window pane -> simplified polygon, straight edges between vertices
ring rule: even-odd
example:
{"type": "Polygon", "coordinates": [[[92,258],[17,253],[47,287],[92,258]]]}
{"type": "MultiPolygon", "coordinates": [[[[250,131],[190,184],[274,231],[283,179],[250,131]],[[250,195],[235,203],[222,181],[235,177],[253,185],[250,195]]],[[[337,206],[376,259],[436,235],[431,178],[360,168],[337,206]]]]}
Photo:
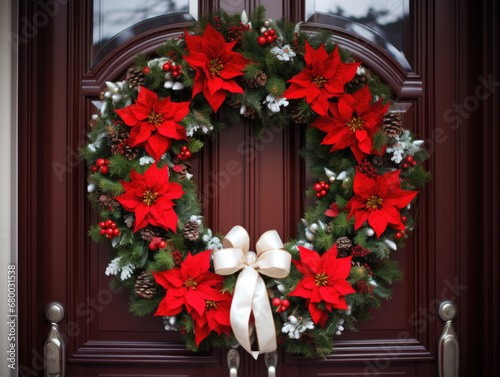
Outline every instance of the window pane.
{"type": "MultiPolygon", "coordinates": [[[[133,37],[139,33],[166,23],[194,21],[198,18],[198,0],[94,0],[93,27],[93,60],[95,60],[100,51],[105,47],[110,50],[120,44],[133,37]]],[[[102,59],[101,55],[98,60],[102,59]]]]}
{"type": "Polygon", "coordinates": [[[401,52],[404,51],[405,16],[408,11],[408,0],[306,0],[306,20],[312,22],[325,22],[345,28],[377,44],[382,45],[388,50],[395,48],[401,52]],[[384,39],[385,43],[380,43],[380,38],[384,39]]]}

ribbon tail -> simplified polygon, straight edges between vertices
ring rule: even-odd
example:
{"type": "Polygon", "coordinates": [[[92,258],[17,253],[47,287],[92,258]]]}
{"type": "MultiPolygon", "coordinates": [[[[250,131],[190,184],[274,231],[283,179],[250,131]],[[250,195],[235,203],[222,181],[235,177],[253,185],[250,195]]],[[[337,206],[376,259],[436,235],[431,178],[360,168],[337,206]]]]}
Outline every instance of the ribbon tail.
{"type": "Polygon", "coordinates": [[[259,353],[266,353],[275,351],[277,349],[276,334],[275,326],[273,316],[265,283],[261,276],[259,274],[252,305],[252,309],[254,313],[255,321],[255,326],[259,347],[259,353]]]}
{"type": "MultiPolygon", "coordinates": [[[[241,272],[238,277],[233,295],[233,299],[230,311],[230,321],[234,336],[242,347],[250,354],[256,358],[251,349],[249,324],[250,314],[252,310],[252,301],[258,280],[259,274],[252,267],[246,266],[241,272]]],[[[259,352],[257,352],[258,357],[259,352]]]]}

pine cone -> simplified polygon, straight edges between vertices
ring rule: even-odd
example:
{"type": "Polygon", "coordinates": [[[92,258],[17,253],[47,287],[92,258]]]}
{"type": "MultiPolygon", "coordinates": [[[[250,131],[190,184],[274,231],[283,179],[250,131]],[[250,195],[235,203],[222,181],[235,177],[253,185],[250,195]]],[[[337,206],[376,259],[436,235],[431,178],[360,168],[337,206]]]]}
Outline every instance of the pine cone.
{"type": "Polygon", "coordinates": [[[329,235],[331,233],[332,229],[333,228],[332,223],[329,223],[326,229],[326,231],[329,235]]]}
{"type": "Polygon", "coordinates": [[[130,161],[137,157],[140,151],[136,148],[132,147],[125,142],[130,138],[130,134],[128,130],[119,130],[117,135],[116,132],[110,131],[109,135],[111,136],[113,153],[120,153],[126,158],[130,161]]]}
{"type": "Polygon", "coordinates": [[[229,99],[228,104],[234,108],[240,108],[240,107],[242,103],[241,98],[237,96],[231,96],[229,99]]]}
{"type": "Polygon", "coordinates": [[[293,106],[291,113],[292,114],[291,117],[294,123],[298,125],[306,123],[305,122],[304,115],[300,113],[300,109],[298,105],[294,107],[293,106]]]}
{"type": "Polygon", "coordinates": [[[133,87],[134,90],[138,90],[141,85],[143,84],[145,76],[143,72],[140,70],[134,67],[130,67],[127,71],[125,80],[129,82],[129,86],[133,87]]]}
{"type": "MultiPolygon", "coordinates": [[[[354,89],[358,89],[365,86],[367,83],[368,85],[370,78],[371,80],[372,75],[370,70],[363,66],[359,66],[362,67],[358,69],[356,74],[350,82],[345,85],[349,87],[349,88],[354,89]]],[[[349,63],[355,63],[356,59],[350,58],[346,60],[349,63]]]]}
{"type": "Polygon", "coordinates": [[[150,280],[148,272],[144,271],[139,276],[137,280],[135,285],[134,292],[136,295],[145,299],[151,299],[156,293],[157,289],[155,284],[150,280]]]}
{"type": "Polygon", "coordinates": [[[185,223],[184,230],[184,238],[189,239],[187,240],[193,241],[197,240],[199,237],[199,226],[197,222],[195,221],[188,221],[185,223]]]}
{"type": "Polygon", "coordinates": [[[338,253],[338,257],[346,257],[350,255],[352,246],[352,241],[347,237],[339,237],[336,242],[338,253]]]}
{"type": "Polygon", "coordinates": [[[193,170],[191,163],[187,160],[182,160],[176,156],[172,159],[175,165],[173,170],[177,172],[179,180],[184,180],[186,177],[187,173],[188,173],[192,174],[192,170],[193,170]],[[176,171],[180,169],[183,169],[179,171],[176,171]],[[177,168],[175,167],[179,166],[179,168],[177,168]]]}
{"type": "Polygon", "coordinates": [[[151,243],[155,237],[161,237],[161,233],[156,230],[151,226],[149,225],[144,228],[140,229],[139,232],[140,237],[149,243],[151,243]]]}
{"type": "Polygon", "coordinates": [[[386,167],[394,168],[398,169],[402,168],[402,164],[399,164],[391,160],[391,155],[385,154],[381,155],[375,155],[373,158],[373,164],[376,165],[386,167]]]}
{"type": "Polygon", "coordinates": [[[249,88],[256,88],[261,87],[265,85],[267,81],[267,75],[262,71],[258,71],[256,77],[252,79],[245,79],[245,81],[249,88]]]}
{"type": "Polygon", "coordinates": [[[256,109],[247,105],[244,110],[243,115],[248,118],[251,119],[255,119],[256,114],[256,109]]]}
{"type": "Polygon", "coordinates": [[[403,131],[402,122],[400,118],[397,114],[393,113],[388,113],[383,117],[383,122],[381,128],[382,132],[388,136],[388,137],[392,137],[399,136],[403,131]]]}
{"type": "Polygon", "coordinates": [[[119,205],[119,202],[114,199],[110,196],[105,194],[101,194],[97,200],[98,205],[104,210],[106,211],[111,210],[119,205]]]}

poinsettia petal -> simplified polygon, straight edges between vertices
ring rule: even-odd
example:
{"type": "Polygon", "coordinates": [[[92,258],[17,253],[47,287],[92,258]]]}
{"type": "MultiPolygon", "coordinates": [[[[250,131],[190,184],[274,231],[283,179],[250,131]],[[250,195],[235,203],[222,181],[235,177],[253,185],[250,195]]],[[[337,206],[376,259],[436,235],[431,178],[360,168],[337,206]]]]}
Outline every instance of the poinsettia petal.
{"type": "Polygon", "coordinates": [[[205,87],[203,91],[205,97],[214,111],[214,112],[218,112],[217,111],[224,101],[226,97],[226,92],[223,90],[219,90],[214,93],[215,94],[210,94],[208,87],[205,87]]]}
{"type": "Polygon", "coordinates": [[[158,133],[156,133],[148,139],[145,145],[146,151],[154,158],[157,163],[163,155],[170,147],[172,143],[170,139],[165,137],[158,133]]]}
{"type": "Polygon", "coordinates": [[[368,220],[369,217],[371,212],[367,210],[357,210],[355,214],[355,230],[359,229],[364,223],[364,222],[368,220]]]}
{"type": "Polygon", "coordinates": [[[311,276],[306,276],[308,277],[304,277],[301,282],[302,282],[302,286],[306,289],[311,290],[316,288],[316,286],[315,279],[311,276]]]}
{"type": "Polygon", "coordinates": [[[334,282],[335,289],[338,291],[341,296],[348,294],[355,293],[356,293],[356,290],[352,288],[352,287],[346,280],[342,279],[336,279],[334,282]]]}
{"type": "Polygon", "coordinates": [[[201,51],[201,41],[202,37],[200,36],[191,36],[185,29],[184,31],[184,37],[189,50],[196,51],[201,51]]]}
{"type": "Polygon", "coordinates": [[[319,254],[315,251],[299,246],[299,250],[302,263],[308,266],[310,270],[314,273],[319,273],[322,265],[319,254]]]}
{"type": "Polygon", "coordinates": [[[175,122],[170,120],[165,120],[158,128],[158,133],[165,137],[170,138],[177,140],[183,139],[187,140],[186,132],[184,128],[179,124],[175,122]]]}
{"type": "Polygon", "coordinates": [[[143,86],[140,86],[139,91],[138,98],[136,102],[136,104],[138,104],[142,105],[146,107],[152,108],[153,104],[158,101],[158,97],[157,94],[143,86]]]}
{"type": "Polygon", "coordinates": [[[177,305],[176,306],[177,302],[173,302],[165,297],[160,303],[158,308],[154,316],[170,316],[175,315],[181,312],[182,309],[182,305],[177,305]]]}
{"type": "Polygon", "coordinates": [[[334,287],[329,286],[319,287],[319,292],[322,298],[326,301],[330,303],[335,304],[339,303],[339,295],[337,291],[334,287]]]}
{"type": "Polygon", "coordinates": [[[340,97],[338,103],[338,111],[340,115],[341,116],[347,119],[352,119],[354,110],[356,107],[356,103],[355,98],[351,95],[347,94],[340,97]]]}
{"type": "Polygon", "coordinates": [[[311,290],[305,289],[301,282],[299,283],[292,292],[287,295],[290,296],[294,296],[298,297],[309,298],[311,295],[311,290]]]}
{"type": "Polygon", "coordinates": [[[327,97],[324,93],[325,92],[321,92],[316,98],[315,100],[313,99],[311,104],[306,98],[306,101],[311,105],[311,109],[320,115],[327,115],[327,114],[329,107],[329,103],[327,97]]]}
{"type": "Polygon", "coordinates": [[[375,180],[362,173],[358,172],[357,171],[353,182],[353,186],[354,192],[358,195],[365,195],[369,196],[375,194],[374,189],[376,182],[375,180]]]}
{"type": "Polygon", "coordinates": [[[339,298],[339,302],[338,304],[334,304],[334,308],[339,309],[341,309],[348,310],[349,308],[346,303],[345,298],[345,296],[340,296],[339,298]]]}
{"type": "Polygon", "coordinates": [[[205,310],[206,304],[205,300],[201,297],[200,293],[195,290],[189,289],[186,295],[186,304],[190,306],[195,309],[195,310],[200,316],[203,315],[203,314],[205,310]]]}
{"type": "Polygon", "coordinates": [[[387,220],[386,212],[381,210],[377,210],[375,211],[371,211],[368,217],[368,221],[370,225],[373,229],[377,235],[378,239],[383,232],[384,232],[387,227],[388,223],[388,218],[387,220]]]}
{"type": "Polygon", "coordinates": [[[139,122],[136,126],[132,128],[130,132],[130,136],[127,143],[132,146],[139,146],[143,143],[148,140],[155,128],[153,125],[147,122],[139,122]]]}
{"type": "Polygon", "coordinates": [[[184,283],[183,279],[181,277],[181,273],[179,269],[178,268],[174,268],[164,273],[163,276],[169,283],[175,287],[180,288],[184,283]]]}
{"type": "Polygon", "coordinates": [[[114,110],[122,119],[128,126],[135,126],[139,121],[134,115],[130,108],[132,105],[126,107],[122,109],[118,109],[114,110]]]}

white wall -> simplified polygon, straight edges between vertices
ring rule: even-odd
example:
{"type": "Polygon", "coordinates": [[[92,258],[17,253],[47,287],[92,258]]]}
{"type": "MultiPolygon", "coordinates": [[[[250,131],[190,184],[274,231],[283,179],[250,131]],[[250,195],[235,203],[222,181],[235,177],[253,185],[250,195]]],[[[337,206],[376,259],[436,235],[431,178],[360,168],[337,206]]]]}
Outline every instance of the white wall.
{"type": "Polygon", "coordinates": [[[1,85],[0,106],[0,228],[0,375],[4,376],[17,375],[17,373],[9,373],[7,357],[10,343],[8,339],[9,331],[8,321],[14,317],[9,317],[7,297],[7,277],[8,265],[13,264],[17,266],[17,53],[11,44],[11,33],[17,25],[17,1],[0,1],[0,81],[1,85]]]}

